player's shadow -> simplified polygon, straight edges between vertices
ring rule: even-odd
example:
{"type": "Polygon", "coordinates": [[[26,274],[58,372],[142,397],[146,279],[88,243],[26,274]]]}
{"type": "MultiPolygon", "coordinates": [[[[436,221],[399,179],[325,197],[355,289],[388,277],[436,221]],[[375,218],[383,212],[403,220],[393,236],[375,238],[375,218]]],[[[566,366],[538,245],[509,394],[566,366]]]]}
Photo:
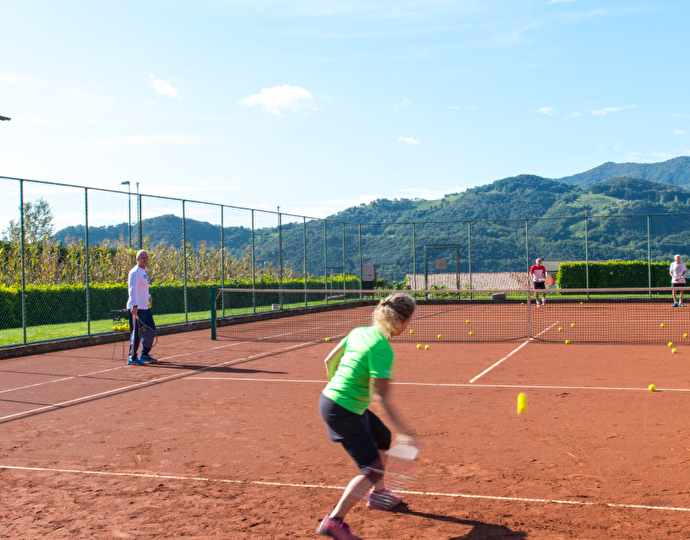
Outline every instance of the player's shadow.
{"type": "Polygon", "coordinates": [[[449,537],[449,540],[525,540],[527,537],[527,533],[520,531],[516,531],[504,526],[482,522],[474,520],[458,518],[451,516],[435,514],[410,510],[408,506],[403,503],[394,509],[393,512],[420,517],[426,519],[451,523],[472,527],[468,533],[462,536],[449,537]]]}
{"type": "Polygon", "coordinates": [[[188,363],[167,363],[162,361],[157,363],[146,365],[163,369],[183,370],[215,373],[238,374],[260,374],[287,375],[289,372],[265,370],[252,368],[243,368],[231,366],[207,366],[188,363]]]}

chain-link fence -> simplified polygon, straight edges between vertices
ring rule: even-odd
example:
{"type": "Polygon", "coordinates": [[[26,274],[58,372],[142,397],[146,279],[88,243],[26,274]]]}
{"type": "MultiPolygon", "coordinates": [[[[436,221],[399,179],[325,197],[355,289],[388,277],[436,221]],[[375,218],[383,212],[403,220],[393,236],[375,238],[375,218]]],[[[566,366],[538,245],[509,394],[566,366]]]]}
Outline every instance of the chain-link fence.
{"type": "MultiPolygon", "coordinates": [[[[560,262],[647,261],[649,270],[637,286],[667,286],[653,281],[652,262],[670,261],[677,252],[684,257],[685,233],[690,227],[690,214],[668,214],[556,217],[541,219],[434,222],[352,223],[220,204],[141,194],[127,182],[127,191],[99,189],[4,177],[0,181],[0,347],[113,332],[113,310],[123,310],[127,297],[127,273],[135,263],[136,251],[143,248],[150,251],[149,273],[157,325],[170,325],[210,319],[210,287],[336,289],[362,287],[362,265],[375,265],[381,285],[388,288],[445,286],[449,288],[483,289],[528,287],[527,271],[538,255],[553,274],[560,262]]],[[[596,286],[586,272],[586,287],[596,286]]]]}

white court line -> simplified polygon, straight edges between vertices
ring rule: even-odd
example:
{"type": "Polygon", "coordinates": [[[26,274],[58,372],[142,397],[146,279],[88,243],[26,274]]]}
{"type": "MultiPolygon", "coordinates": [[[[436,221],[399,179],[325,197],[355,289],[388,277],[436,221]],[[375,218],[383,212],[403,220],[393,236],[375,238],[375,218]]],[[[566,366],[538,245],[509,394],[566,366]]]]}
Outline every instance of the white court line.
{"type": "Polygon", "coordinates": [[[470,380],[469,382],[473,383],[480,378],[491,371],[506,360],[516,353],[530,342],[532,341],[555,326],[558,322],[552,323],[552,325],[545,329],[536,336],[530,338],[524,342],[519,346],[504,357],[488,368],[470,380]]]}
{"type": "MultiPolygon", "coordinates": [[[[444,387],[461,388],[512,389],[533,389],[556,390],[586,390],[609,391],[640,391],[649,392],[649,387],[618,387],[596,386],[571,386],[549,385],[502,384],[482,384],[460,383],[430,383],[412,382],[392,381],[392,385],[404,386],[444,387]]],[[[185,380],[190,381],[206,381],[210,380],[221,381],[244,382],[268,382],[309,384],[326,384],[327,380],[299,379],[267,378],[237,377],[208,377],[198,376],[191,378],[185,380]]],[[[690,392],[690,389],[682,388],[657,388],[656,392],[690,392]]]]}
{"type": "MultiPolygon", "coordinates": [[[[342,491],[346,487],[320,484],[314,484],[245,480],[221,479],[202,477],[124,472],[65,469],[17,466],[0,464],[0,469],[16,470],[65,474],[96,475],[105,476],[176,480],[194,482],[281,487],[336,490],[342,491]]],[[[438,492],[400,490],[399,493],[421,496],[478,499],[500,501],[504,501],[577,506],[603,506],[611,508],[634,509],[679,512],[690,512],[690,508],[601,502],[568,500],[541,498],[532,498],[438,492]]]]}
{"type": "MultiPolygon", "coordinates": [[[[305,342],[280,349],[264,352],[233,360],[182,372],[117,388],[102,392],[32,409],[0,417],[0,422],[11,419],[59,408],[70,405],[136,388],[144,387],[170,380],[182,378],[192,374],[206,371],[210,369],[227,366],[253,359],[264,357],[268,354],[274,354],[284,352],[300,346],[309,344],[312,342],[305,342]]],[[[182,356],[194,354],[198,355],[199,351],[192,353],[186,353],[182,356]]],[[[213,348],[209,350],[223,348],[222,346],[213,348]]]]}

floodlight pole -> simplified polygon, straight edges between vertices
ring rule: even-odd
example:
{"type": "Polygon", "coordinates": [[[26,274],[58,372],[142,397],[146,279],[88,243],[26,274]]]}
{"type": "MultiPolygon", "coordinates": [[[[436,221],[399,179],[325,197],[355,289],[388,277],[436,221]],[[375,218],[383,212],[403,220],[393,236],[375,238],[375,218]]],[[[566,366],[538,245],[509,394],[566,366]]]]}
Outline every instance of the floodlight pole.
{"type": "Polygon", "coordinates": [[[139,182],[136,182],[137,204],[138,241],[138,248],[139,250],[143,249],[142,232],[141,209],[141,199],[139,193],[139,182]]]}
{"type": "Polygon", "coordinates": [[[131,248],[131,186],[130,181],[124,181],[120,183],[122,185],[126,184],[128,187],[128,243],[128,248],[131,248]]]}

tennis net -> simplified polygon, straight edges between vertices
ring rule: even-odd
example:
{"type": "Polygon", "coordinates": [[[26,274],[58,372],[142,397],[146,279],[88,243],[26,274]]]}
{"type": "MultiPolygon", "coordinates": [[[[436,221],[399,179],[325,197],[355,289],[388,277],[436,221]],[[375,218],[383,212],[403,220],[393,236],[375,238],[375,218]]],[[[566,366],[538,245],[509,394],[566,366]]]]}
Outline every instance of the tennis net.
{"type": "MultiPolygon", "coordinates": [[[[518,289],[498,292],[494,290],[429,290],[407,291],[417,302],[418,308],[405,333],[397,337],[393,341],[422,342],[436,341],[467,342],[509,341],[528,338],[548,342],[593,343],[689,343],[690,327],[690,308],[672,307],[671,288],[638,289],[548,289],[545,305],[535,304],[533,290],[518,289]]],[[[212,308],[212,339],[315,342],[325,340],[339,340],[355,327],[370,325],[372,312],[379,300],[396,291],[350,290],[346,291],[300,290],[217,289],[212,308]]]]}

